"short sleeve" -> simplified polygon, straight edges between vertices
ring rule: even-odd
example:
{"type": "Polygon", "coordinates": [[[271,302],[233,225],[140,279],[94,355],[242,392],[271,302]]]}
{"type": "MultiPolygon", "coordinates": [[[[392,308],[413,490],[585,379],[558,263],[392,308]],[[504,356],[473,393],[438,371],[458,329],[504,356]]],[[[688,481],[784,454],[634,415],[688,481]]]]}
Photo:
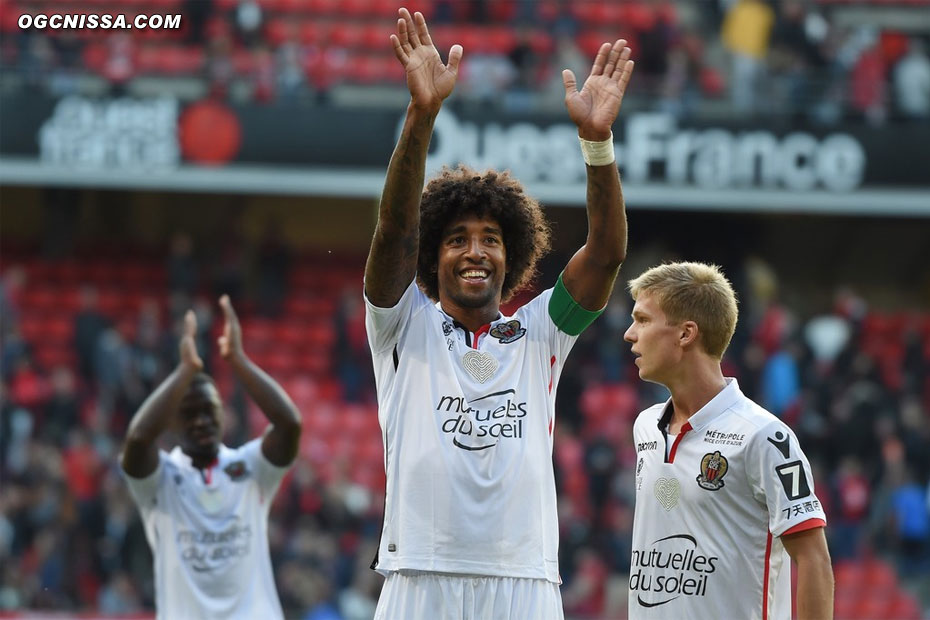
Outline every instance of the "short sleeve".
{"type": "Polygon", "coordinates": [[[555,288],[550,288],[543,291],[534,299],[519,310],[517,316],[521,313],[525,313],[527,324],[537,324],[546,326],[546,336],[549,350],[560,366],[564,363],[577,340],[578,336],[563,331],[555,321],[549,309],[552,297],[555,292],[555,288]]]}
{"type": "Polygon", "coordinates": [[[158,494],[164,474],[165,468],[164,464],[165,454],[159,451],[159,461],[154,472],[148,476],[143,478],[136,478],[130,475],[120,467],[121,476],[125,479],[131,495],[140,511],[144,513],[154,508],[156,504],[158,494]]]}
{"type": "Polygon", "coordinates": [[[393,307],[383,308],[376,306],[365,296],[366,317],[365,322],[369,345],[373,353],[380,353],[396,345],[400,338],[402,330],[410,318],[417,309],[430,303],[428,298],[420,290],[414,278],[399,300],[393,307]]]}
{"type": "Polygon", "coordinates": [[[245,460],[249,470],[254,472],[255,480],[261,490],[269,497],[273,496],[284,477],[290,469],[290,465],[281,467],[275,465],[266,458],[262,451],[262,437],[258,437],[243,445],[239,450],[241,457],[245,460]]]}
{"type": "Polygon", "coordinates": [[[826,525],[826,518],[823,508],[815,493],[811,468],[793,432],[783,422],[778,421],[769,425],[756,434],[752,441],[753,458],[748,459],[747,464],[755,466],[749,471],[755,497],[766,504],[769,514],[769,530],[773,535],[780,536],[790,530],[826,525]]]}

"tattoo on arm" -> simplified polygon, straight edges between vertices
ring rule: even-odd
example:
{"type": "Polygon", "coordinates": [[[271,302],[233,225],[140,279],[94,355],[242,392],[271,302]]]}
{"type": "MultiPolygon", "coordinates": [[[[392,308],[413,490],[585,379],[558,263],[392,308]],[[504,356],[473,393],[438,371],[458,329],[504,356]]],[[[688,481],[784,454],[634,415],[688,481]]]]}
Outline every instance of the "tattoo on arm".
{"type": "Polygon", "coordinates": [[[408,116],[408,123],[403,132],[390,162],[379,211],[379,217],[366,268],[366,293],[373,304],[384,307],[395,305],[416,273],[419,241],[419,205],[424,182],[426,157],[433,120],[411,122],[408,116]]]}

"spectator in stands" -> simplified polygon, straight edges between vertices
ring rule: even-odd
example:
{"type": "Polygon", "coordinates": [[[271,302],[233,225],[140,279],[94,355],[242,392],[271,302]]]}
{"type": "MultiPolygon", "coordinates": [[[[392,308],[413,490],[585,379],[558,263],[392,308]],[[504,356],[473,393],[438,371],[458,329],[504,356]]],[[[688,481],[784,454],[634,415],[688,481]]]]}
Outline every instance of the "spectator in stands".
{"type": "Polygon", "coordinates": [[[655,91],[668,69],[668,56],[673,44],[679,37],[674,10],[671,3],[651,2],[633,3],[635,18],[633,22],[636,34],[636,43],[638,59],[637,63],[638,79],[644,78],[649,91],[655,91]]]}
{"type": "Polygon", "coordinates": [[[258,301],[259,309],[265,317],[276,317],[280,315],[293,260],[292,251],[286,241],[283,230],[276,220],[272,219],[267,222],[263,238],[258,251],[258,301]]]}
{"type": "Polygon", "coordinates": [[[862,35],[865,46],[852,65],[850,72],[850,98],[852,110],[855,116],[875,125],[880,125],[886,121],[888,113],[888,100],[887,67],[878,38],[878,34],[873,28],[861,27],[862,35]]]}
{"type": "Polygon", "coordinates": [[[131,577],[125,572],[119,571],[100,590],[97,606],[100,613],[106,615],[127,615],[138,614],[142,612],[142,604],[131,577]]]}
{"type": "Polygon", "coordinates": [[[194,295],[199,284],[199,265],[195,258],[193,240],[187,232],[179,232],[174,234],[171,240],[167,262],[167,270],[169,291],[172,295],[180,294],[189,299],[194,295]]]}
{"type": "Polygon", "coordinates": [[[927,55],[924,42],[919,38],[913,37],[909,40],[908,53],[898,62],[893,71],[894,89],[898,110],[905,118],[919,120],[927,120],[930,116],[930,59],[927,55]]]}
{"type": "Polygon", "coordinates": [[[791,0],[781,4],[772,37],[772,52],[769,59],[772,80],[777,82],[780,87],[775,105],[797,118],[801,117],[813,100],[815,84],[811,80],[813,69],[822,68],[823,60],[817,41],[811,36],[819,31],[809,27],[808,16],[804,4],[798,0],[791,0]]]}
{"type": "Polygon", "coordinates": [[[51,39],[35,30],[30,30],[18,39],[19,44],[18,68],[23,81],[27,88],[38,91],[46,88],[46,80],[50,75],[55,63],[54,50],[51,43],[51,39]]]}
{"type": "Polygon", "coordinates": [[[212,99],[225,100],[229,94],[229,90],[235,74],[232,56],[232,42],[230,36],[224,32],[220,32],[208,41],[205,67],[206,77],[209,92],[212,99]]]}
{"type": "Polygon", "coordinates": [[[704,68],[702,64],[703,52],[703,42],[693,33],[685,32],[668,51],[667,66],[659,88],[661,98],[660,107],[679,118],[689,118],[694,112],[701,94],[704,68]]]}
{"type": "Polygon", "coordinates": [[[364,306],[358,298],[356,289],[353,287],[344,289],[338,306],[334,315],[334,323],[333,328],[336,335],[336,358],[334,362],[343,390],[343,397],[348,402],[364,402],[370,398],[369,378],[371,374],[371,358],[365,334],[364,317],[364,306]]]}
{"type": "Polygon", "coordinates": [[[545,92],[547,99],[552,102],[561,104],[564,97],[564,86],[559,68],[567,68],[577,75],[581,75],[587,67],[588,60],[577,45],[573,34],[561,33],[555,37],[555,52],[550,63],[550,69],[545,92]]]}
{"type": "Polygon", "coordinates": [[[115,35],[111,34],[107,40],[107,55],[102,72],[109,82],[111,97],[121,97],[127,95],[129,82],[136,75],[136,52],[134,40],[131,36],[123,32],[116,31],[115,35]]]}
{"type": "Polygon", "coordinates": [[[478,52],[471,56],[468,63],[462,66],[461,74],[463,97],[467,100],[483,106],[491,106],[501,104],[506,93],[516,77],[516,71],[509,57],[503,54],[487,52],[478,52]]]}
{"type": "Polygon", "coordinates": [[[274,56],[270,48],[264,44],[258,44],[253,49],[253,69],[250,78],[252,90],[252,98],[256,103],[265,104],[272,102],[276,97],[275,61],[274,56]]]}
{"type": "Polygon", "coordinates": [[[51,378],[51,393],[44,410],[44,421],[41,428],[41,433],[44,438],[56,445],[63,446],[68,430],[75,427],[79,424],[79,404],[73,372],[68,367],[60,366],[53,370],[51,378]]]}
{"type": "Polygon", "coordinates": [[[532,45],[532,31],[525,27],[519,29],[516,43],[507,55],[511,65],[515,70],[514,78],[509,87],[506,97],[509,109],[517,111],[527,111],[532,108],[533,93],[539,90],[539,82],[540,60],[532,45]]]}
{"type": "Polygon", "coordinates": [[[902,575],[908,577],[930,573],[930,512],[927,508],[928,502],[924,486],[918,483],[913,473],[907,467],[902,481],[893,492],[891,497],[897,548],[900,559],[899,567],[902,575]]]}
{"type": "Polygon", "coordinates": [[[304,50],[299,40],[297,24],[288,23],[287,28],[287,35],[285,39],[278,47],[276,51],[276,69],[277,89],[282,100],[294,100],[305,93],[304,50]]]}
{"type": "Polygon", "coordinates": [[[99,400],[104,409],[109,413],[114,411],[119,403],[124,402],[126,383],[131,372],[132,356],[132,349],[120,329],[116,326],[110,326],[102,331],[98,339],[94,355],[94,375],[97,381],[97,386],[99,393],[99,400]]]}
{"type": "Polygon", "coordinates": [[[183,0],[182,11],[184,18],[183,22],[186,29],[185,38],[187,44],[192,46],[199,47],[203,46],[206,41],[206,26],[209,19],[213,14],[214,10],[214,0],[183,0]]]}
{"type": "Polygon", "coordinates": [[[837,504],[835,512],[835,518],[831,523],[831,556],[837,561],[854,558],[858,551],[871,500],[868,480],[863,474],[861,464],[856,457],[847,457],[842,460],[834,481],[837,504]]]}
{"type": "Polygon", "coordinates": [[[236,33],[241,44],[246,48],[250,48],[261,42],[262,38],[262,28],[264,20],[263,12],[259,3],[255,0],[239,0],[234,13],[234,22],[236,33]]]}
{"type": "Polygon", "coordinates": [[[732,104],[738,113],[748,114],[757,113],[760,101],[758,97],[764,69],[764,61],[768,51],[769,41],[775,18],[772,8],[763,0],[736,0],[727,12],[723,23],[721,35],[724,46],[730,52],[732,61],[730,77],[730,87],[732,104]]]}
{"type": "Polygon", "coordinates": [[[79,307],[74,319],[74,344],[77,355],[80,374],[85,381],[92,381],[94,377],[94,360],[96,353],[98,339],[103,331],[109,326],[109,320],[98,309],[98,294],[96,288],[90,285],[85,285],[80,288],[79,299],[79,307]]]}
{"type": "MultiPolygon", "coordinates": [[[[5,339],[13,331],[13,327],[18,325],[20,314],[20,298],[28,279],[26,270],[21,265],[13,265],[5,270],[0,280],[0,315],[4,318],[0,326],[0,333],[5,339]]],[[[9,362],[4,354],[4,361],[9,362]]]]}
{"type": "Polygon", "coordinates": [[[31,356],[25,355],[18,360],[9,380],[9,395],[13,402],[24,407],[30,411],[35,411],[44,404],[47,399],[47,391],[45,378],[35,366],[31,356]]]}
{"type": "Polygon", "coordinates": [[[154,553],[158,617],[171,618],[194,615],[198,617],[283,618],[274,583],[268,549],[267,527],[271,500],[298,451],[301,423],[299,412],[278,384],[249,360],[243,349],[241,327],[227,296],[220,299],[226,322],[219,344],[220,353],[270,422],[264,435],[235,450],[222,445],[222,405],[212,379],[202,372],[204,366],[195,346],[197,323],[193,311],[187,311],[178,367],[143,404],[130,423],[121,459],[122,470],[146,525],[146,532],[154,553]],[[179,445],[169,454],[158,449],[157,438],[171,427],[179,431],[179,445]]]}

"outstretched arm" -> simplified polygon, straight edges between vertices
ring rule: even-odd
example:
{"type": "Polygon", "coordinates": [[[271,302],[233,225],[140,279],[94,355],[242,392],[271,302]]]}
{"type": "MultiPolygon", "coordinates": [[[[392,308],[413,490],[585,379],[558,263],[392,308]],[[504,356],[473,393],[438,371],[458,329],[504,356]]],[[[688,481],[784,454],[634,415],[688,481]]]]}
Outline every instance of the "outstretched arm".
{"type": "Polygon", "coordinates": [[[390,161],[379,208],[379,215],[366,266],[365,291],[369,300],[378,307],[390,307],[396,304],[416,273],[418,250],[419,208],[424,182],[426,158],[434,122],[444,99],[452,93],[463,51],[458,44],[451,48],[448,65],[444,65],[430,37],[424,17],[418,12],[412,15],[403,7],[397,23],[398,33],[390,35],[395,54],[405,68],[407,83],[411,96],[403,129],[390,161]]]}
{"type": "Polygon", "coordinates": [[[786,550],[798,568],[797,607],[797,615],[800,620],[829,620],[833,618],[834,587],[834,578],[831,561],[823,527],[818,527],[782,537],[782,542],[786,550]]]}
{"type": "MultiPolygon", "coordinates": [[[[564,285],[574,300],[584,308],[593,311],[600,310],[607,302],[627,249],[627,224],[621,187],[616,162],[603,165],[586,165],[587,177],[587,201],[588,233],[585,245],[580,248],[568,263],[563,276],[564,285]]],[[[563,70],[563,81],[566,91],[565,101],[571,118],[577,126],[581,140],[600,142],[612,138],[611,127],[619,112],[623,97],[635,63],[629,59],[631,51],[622,38],[612,44],[604,43],[598,52],[590,74],[579,92],[575,77],[571,70],[563,70]]]]}
{"type": "Polygon", "coordinates": [[[280,385],[246,356],[243,349],[241,327],[228,296],[223,295],[219,302],[225,317],[225,324],[223,333],[219,340],[220,354],[231,366],[237,378],[271,423],[262,440],[262,453],[268,461],[277,466],[282,467],[290,464],[297,456],[301,431],[301,419],[297,408],[280,385]]]}
{"type": "Polygon", "coordinates": [[[196,350],[195,339],[197,327],[195,315],[190,309],[184,316],[184,332],[180,342],[180,360],[178,366],[143,403],[131,420],[124,445],[121,461],[123,471],[135,478],[145,478],[152,474],[158,466],[158,451],[156,443],[161,433],[169,427],[188,388],[192,379],[204,366],[196,350]]]}

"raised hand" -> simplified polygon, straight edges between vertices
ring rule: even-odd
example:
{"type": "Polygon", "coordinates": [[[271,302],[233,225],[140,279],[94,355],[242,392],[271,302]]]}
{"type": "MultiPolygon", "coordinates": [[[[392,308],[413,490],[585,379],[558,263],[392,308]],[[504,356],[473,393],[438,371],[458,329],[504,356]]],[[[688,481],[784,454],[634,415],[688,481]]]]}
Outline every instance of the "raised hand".
{"type": "Polygon", "coordinates": [[[418,11],[412,16],[406,8],[400,8],[399,13],[400,17],[397,22],[397,33],[390,36],[396,56],[405,67],[407,84],[411,94],[412,103],[416,106],[426,108],[438,108],[444,99],[450,95],[454,87],[463,51],[462,45],[453,45],[449,53],[449,64],[444,65],[436,48],[432,42],[423,15],[418,11]]]}
{"type": "Polygon", "coordinates": [[[580,91],[577,90],[576,78],[571,70],[564,70],[562,76],[566,92],[565,101],[570,117],[578,127],[580,136],[589,140],[604,140],[609,137],[612,125],[618,114],[626,88],[633,70],[634,62],[630,59],[631,51],[625,39],[618,39],[613,44],[603,43],[596,56],[591,72],[580,91]]]}
{"type": "Polygon", "coordinates": [[[226,360],[229,361],[235,358],[240,358],[244,355],[242,343],[242,333],[240,324],[236,314],[232,306],[228,295],[224,295],[220,298],[219,302],[225,318],[225,323],[222,335],[218,338],[218,342],[221,356],[226,360]]]}
{"type": "Polygon", "coordinates": [[[181,364],[198,372],[203,369],[203,362],[197,351],[196,344],[197,323],[195,314],[192,310],[188,310],[185,314],[184,319],[183,333],[179,343],[180,359],[181,364]]]}

